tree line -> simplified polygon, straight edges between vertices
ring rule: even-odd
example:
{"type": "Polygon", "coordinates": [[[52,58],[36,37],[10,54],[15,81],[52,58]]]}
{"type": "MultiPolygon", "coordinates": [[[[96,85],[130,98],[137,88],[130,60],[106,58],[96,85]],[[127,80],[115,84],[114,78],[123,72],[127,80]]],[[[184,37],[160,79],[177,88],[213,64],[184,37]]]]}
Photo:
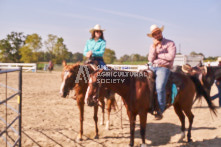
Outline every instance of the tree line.
{"type": "Polygon", "coordinates": [[[64,43],[64,39],[55,35],[49,34],[47,40],[43,41],[42,43],[42,38],[37,34],[36,33],[28,35],[24,35],[24,33],[20,32],[11,32],[11,33],[7,35],[4,39],[0,40],[0,62],[10,62],[8,63],[14,62],[18,63],[22,62],[26,63],[47,62],[50,60],[54,61],[53,62],[58,64],[62,62],[62,60],[65,60],[69,62],[81,61],[83,60],[83,56],[79,56],[80,53],[76,53],[74,54],[68,50],[65,44],[64,43]],[[41,50],[44,44],[45,50],[45,51],[41,50]]]}
{"type": "MultiPolygon", "coordinates": [[[[7,35],[5,39],[0,40],[0,62],[17,63],[28,63],[47,62],[51,60],[53,63],[57,64],[61,64],[63,60],[74,63],[77,62],[82,62],[87,59],[83,58],[83,54],[78,52],[74,53],[73,53],[67,49],[66,45],[64,43],[64,39],[55,35],[51,34],[48,35],[46,40],[43,42],[41,37],[36,33],[35,33],[28,35],[24,35],[24,33],[20,32],[11,32],[11,33],[7,35]]],[[[104,61],[108,64],[110,64],[116,61],[121,63],[126,62],[148,61],[147,60],[148,54],[144,56],[139,54],[132,54],[130,55],[126,54],[122,56],[118,59],[116,57],[115,51],[108,48],[105,49],[104,57],[103,55],[104,61]]],[[[206,57],[201,53],[191,52],[190,55],[203,55],[206,60],[215,60],[218,58],[216,57],[212,57],[205,58],[206,57]]]]}
{"type": "MultiPolygon", "coordinates": [[[[61,64],[64,59],[68,62],[81,62],[87,59],[83,58],[83,54],[78,52],[74,53],[73,53],[69,51],[64,43],[64,39],[55,35],[51,34],[48,35],[46,40],[44,41],[43,42],[41,36],[36,33],[25,35],[21,32],[11,32],[11,33],[7,35],[4,39],[0,40],[0,62],[17,63],[28,63],[47,62],[51,60],[53,63],[57,64],[61,64]]],[[[126,61],[141,61],[146,60],[146,57],[138,54],[126,55],[122,56],[118,61],[116,57],[115,51],[108,48],[106,48],[105,51],[104,55],[104,59],[107,64],[113,63],[115,61],[125,62],[126,61]]]]}

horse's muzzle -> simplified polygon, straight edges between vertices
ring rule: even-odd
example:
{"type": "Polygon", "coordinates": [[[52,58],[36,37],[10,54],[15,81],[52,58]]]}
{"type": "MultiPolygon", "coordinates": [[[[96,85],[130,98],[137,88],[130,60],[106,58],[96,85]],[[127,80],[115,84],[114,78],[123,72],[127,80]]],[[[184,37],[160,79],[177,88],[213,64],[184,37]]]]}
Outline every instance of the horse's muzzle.
{"type": "Polygon", "coordinates": [[[66,92],[60,92],[60,96],[63,98],[67,98],[65,97],[69,94],[66,92]]]}

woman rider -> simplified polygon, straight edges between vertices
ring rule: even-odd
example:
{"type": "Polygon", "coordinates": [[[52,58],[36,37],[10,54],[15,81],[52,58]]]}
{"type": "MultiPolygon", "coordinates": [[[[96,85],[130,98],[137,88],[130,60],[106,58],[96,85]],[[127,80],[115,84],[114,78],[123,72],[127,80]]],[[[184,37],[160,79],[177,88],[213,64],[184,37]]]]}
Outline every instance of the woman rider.
{"type": "Polygon", "coordinates": [[[90,29],[91,37],[91,39],[87,40],[84,50],[84,56],[85,56],[94,63],[98,62],[98,67],[100,68],[107,69],[105,62],[103,60],[103,56],[106,46],[106,41],[104,40],[103,31],[105,30],[102,30],[100,25],[98,24],[93,27],[95,28],[90,29]]]}

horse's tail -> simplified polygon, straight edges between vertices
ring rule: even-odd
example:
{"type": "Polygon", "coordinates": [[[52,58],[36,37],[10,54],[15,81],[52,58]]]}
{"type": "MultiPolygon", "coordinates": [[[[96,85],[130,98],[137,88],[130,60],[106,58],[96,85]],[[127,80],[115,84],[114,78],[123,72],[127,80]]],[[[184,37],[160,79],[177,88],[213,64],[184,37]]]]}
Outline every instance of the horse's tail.
{"type": "Polygon", "coordinates": [[[203,97],[204,97],[211,111],[216,115],[217,112],[215,107],[211,100],[209,95],[205,90],[201,84],[198,78],[194,76],[190,76],[190,77],[194,84],[196,88],[196,99],[202,100],[200,99],[203,97]]]}

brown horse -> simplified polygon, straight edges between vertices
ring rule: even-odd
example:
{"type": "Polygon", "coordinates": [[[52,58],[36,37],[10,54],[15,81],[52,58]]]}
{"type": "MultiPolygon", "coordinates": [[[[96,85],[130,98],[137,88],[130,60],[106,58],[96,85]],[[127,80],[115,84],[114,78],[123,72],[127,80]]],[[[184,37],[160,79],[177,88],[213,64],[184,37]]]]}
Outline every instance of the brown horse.
{"type": "Polygon", "coordinates": [[[211,88],[214,83],[215,80],[221,77],[221,66],[212,66],[208,67],[204,66],[200,67],[192,67],[189,65],[185,65],[187,66],[182,67],[182,71],[187,74],[192,75],[198,78],[200,81],[202,85],[205,90],[207,95],[210,96],[211,88]]]}
{"type": "MultiPolygon", "coordinates": [[[[153,78],[153,73],[149,71],[147,72],[140,72],[136,75],[142,75],[137,77],[133,76],[127,76],[130,75],[135,75],[131,72],[123,71],[108,71],[98,70],[91,74],[90,77],[89,84],[85,100],[86,100],[88,104],[92,101],[96,101],[96,98],[99,97],[99,91],[102,91],[102,89],[107,88],[117,93],[121,96],[127,110],[127,112],[130,122],[130,146],[134,146],[134,133],[136,118],[137,113],[140,118],[140,132],[142,140],[142,145],[145,145],[145,132],[146,126],[147,112],[151,112],[152,102],[152,97],[151,93],[152,93],[153,78]]],[[[176,97],[173,105],[174,109],[180,120],[182,125],[181,128],[182,133],[181,134],[181,139],[185,138],[185,117],[184,112],[189,120],[189,127],[187,136],[188,138],[188,142],[192,141],[191,140],[191,130],[194,116],[191,111],[193,100],[196,92],[198,97],[204,96],[202,86],[200,85],[200,81],[196,78],[179,73],[172,73],[170,77],[173,83],[177,84],[179,87],[179,91],[176,97]]],[[[205,97],[209,102],[208,104],[210,109],[215,113],[215,109],[212,104],[208,96],[206,94],[205,97]]],[[[167,96],[167,101],[172,98],[167,96]]]]}
{"type": "MultiPolygon", "coordinates": [[[[62,97],[66,97],[69,94],[70,90],[74,90],[75,92],[78,107],[80,111],[80,130],[77,140],[82,140],[83,131],[83,127],[84,107],[84,101],[85,95],[88,85],[87,83],[89,74],[93,72],[96,68],[94,66],[89,64],[87,65],[73,64],[75,65],[66,65],[65,61],[63,65],[64,67],[62,74],[62,84],[60,89],[60,93],[62,97]]],[[[108,96],[107,102],[108,120],[106,124],[106,129],[109,129],[110,115],[111,108],[113,105],[115,100],[114,95],[114,94],[106,90],[105,90],[100,93],[99,102],[101,103],[102,111],[102,116],[101,123],[103,126],[104,122],[104,114],[105,104],[104,99],[105,95],[106,97],[108,96]]],[[[97,115],[98,111],[98,105],[95,105],[94,108],[95,133],[96,132],[95,138],[99,138],[98,132],[98,128],[97,123],[98,119],[97,115]]]]}
{"type": "Polygon", "coordinates": [[[50,62],[49,60],[48,69],[50,73],[54,68],[54,65],[51,60],[50,62]]]}

